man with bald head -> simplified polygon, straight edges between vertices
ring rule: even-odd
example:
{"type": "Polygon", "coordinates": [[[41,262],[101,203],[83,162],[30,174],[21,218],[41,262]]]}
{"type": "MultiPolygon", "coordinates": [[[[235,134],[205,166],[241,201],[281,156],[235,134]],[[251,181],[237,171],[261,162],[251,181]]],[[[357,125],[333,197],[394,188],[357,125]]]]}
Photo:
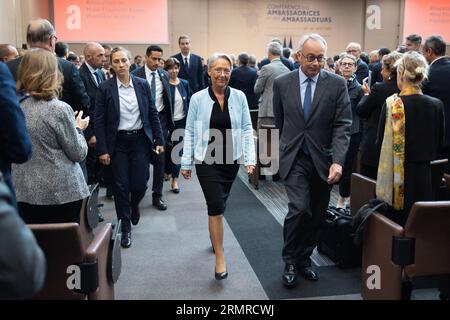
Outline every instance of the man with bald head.
{"type": "Polygon", "coordinates": [[[3,44],[1,45],[0,46],[0,61],[2,61],[6,63],[17,58],[18,58],[19,55],[17,49],[13,46],[9,44],[3,44]]]}
{"type": "MultiPolygon", "coordinates": [[[[62,95],[61,100],[70,105],[74,111],[83,111],[85,115],[88,113],[89,107],[89,99],[77,68],[70,62],[64,59],[58,58],[59,68],[64,77],[62,95]]],[[[48,20],[42,19],[38,19],[32,21],[27,28],[27,41],[29,48],[40,48],[51,52],[55,52],[55,45],[57,41],[56,31],[53,26],[48,20]]],[[[17,82],[18,68],[22,58],[18,58],[7,63],[8,67],[17,82]]]]}
{"type": "Polygon", "coordinates": [[[98,43],[92,42],[87,44],[84,49],[85,62],[81,66],[79,70],[81,78],[83,82],[90,100],[90,105],[89,114],[91,121],[88,128],[84,132],[86,140],[88,143],[89,149],[86,163],[88,178],[88,184],[92,184],[98,182],[98,171],[97,158],[95,150],[96,143],[96,139],[93,128],[94,128],[95,102],[97,89],[101,82],[107,79],[102,69],[103,65],[105,62],[105,49],[98,43]]]}

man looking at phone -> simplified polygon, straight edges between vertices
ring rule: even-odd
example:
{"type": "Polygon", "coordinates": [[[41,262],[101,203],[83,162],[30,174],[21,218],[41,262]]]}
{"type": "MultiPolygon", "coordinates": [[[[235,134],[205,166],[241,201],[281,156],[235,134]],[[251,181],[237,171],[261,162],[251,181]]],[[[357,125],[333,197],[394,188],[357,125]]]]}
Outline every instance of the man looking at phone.
{"type": "Polygon", "coordinates": [[[360,60],[361,52],[361,45],[357,43],[353,42],[349,43],[346,50],[347,54],[350,54],[356,57],[357,61],[357,69],[355,74],[356,76],[357,81],[361,84],[363,83],[363,79],[364,79],[369,76],[369,68],[367,64],[361,59],[360,60]]]}

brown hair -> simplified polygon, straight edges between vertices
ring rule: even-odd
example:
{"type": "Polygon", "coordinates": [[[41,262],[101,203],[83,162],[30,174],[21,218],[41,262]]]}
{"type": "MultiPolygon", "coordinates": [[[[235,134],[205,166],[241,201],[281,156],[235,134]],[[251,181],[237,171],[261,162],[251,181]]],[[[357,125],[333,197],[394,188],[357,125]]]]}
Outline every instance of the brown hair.
{"type": "Polygon", "coordinates": [[[24,55],[20,64],[18,74],[17,91],[24,91],[37,100],[44,100],[48,101],[59,96],[62,87],[63,77],[62,73],[59,71],[57,59],[54,54],[46,50],[40,49],[32,49],[24,55]]]}
{"type": "Polygon", "coordinates": [[[389,70],[389,75],[392,79],[396,77],[397,75],[397,70],[396,61],[402,58],[403,54],[396,51],[394,51],[382,57],[382,63],[384,67],[388,72],[389,70]]]}
{"type": "Polygon", "coordinates": [[[173,67],[176,66],[180,67],[180,61],[179,63],[178,59],[171,57],[172,58],[168,58],[165,62],[164,67],[165,70],[168,70],[173,67]]]}

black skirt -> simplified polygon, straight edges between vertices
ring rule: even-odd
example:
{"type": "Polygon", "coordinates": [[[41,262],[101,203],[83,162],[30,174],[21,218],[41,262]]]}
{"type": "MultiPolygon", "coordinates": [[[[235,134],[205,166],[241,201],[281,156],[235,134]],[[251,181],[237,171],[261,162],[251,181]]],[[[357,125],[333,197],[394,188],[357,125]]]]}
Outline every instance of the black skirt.
{"type": "Polygon", "coordinates": [[[233,183],[237,175],[239,168],[239,164],[216,164],[208,165],[204,163],[200,164],[196,164],[196,172],[207,204],[209,216],[218,216],[224,214],[227,200],[233,183]]]}

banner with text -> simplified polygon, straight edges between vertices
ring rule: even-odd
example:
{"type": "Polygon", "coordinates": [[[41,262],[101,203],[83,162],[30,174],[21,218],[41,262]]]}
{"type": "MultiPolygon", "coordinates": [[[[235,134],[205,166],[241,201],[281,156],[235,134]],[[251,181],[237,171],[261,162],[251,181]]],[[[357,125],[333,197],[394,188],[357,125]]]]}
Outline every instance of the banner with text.
{"type": "Polygon", "coordinates": [[[168,15],[167,0],[58,0],[53,2],[55,22],[58,38],[62,41],[74,43],[83,43],[91,41],[113,43],[142,44],[156,43],[159,44],[166,44],[169,42],[168,35],[168,15]]]}
{"type": "Polygon", "coordinates": [[[423,40],[432,35],[441,35],[447,43],[450,41],[450,2],[447,0],[430,0],[426,1],[410,0],[406,0],[405,3],[404,36],[405,37],[411,34],[417,34],[421,35],[423,40]]]}

